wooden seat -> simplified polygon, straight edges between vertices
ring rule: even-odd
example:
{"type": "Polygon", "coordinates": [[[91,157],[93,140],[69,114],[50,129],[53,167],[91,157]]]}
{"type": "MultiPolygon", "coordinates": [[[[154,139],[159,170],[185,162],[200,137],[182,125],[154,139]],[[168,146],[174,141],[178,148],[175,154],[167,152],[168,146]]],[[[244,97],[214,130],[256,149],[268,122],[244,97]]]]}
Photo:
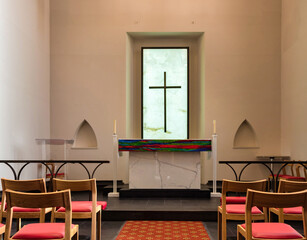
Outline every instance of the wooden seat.
{"type": "Polygon", "coordinates": [[[237,227],[237,240],[242,240],[244,236],[245,240],[260,239],[307,239],[299,233],[289,225],[284,223],[274,223],[270,222],[252,223],[252,208],[256,206],[265,208],[264,210],[268,208],[285,208],[301,206],[304,210],[303,227],[304,225],[304,234],[306,237],[306,224],[305,220],[307,216],[307,190],[299,192],[289,193],[271,193],[258,191],[249,189],[247,193],[246,211],[245,220],[245,224],[239,225],[237,227]]]}
{"type": "MultiPolygon", "coordinates": [[[[227,220],[245,220],[245,204],[227,204],[227,193],[231,192],[242,193],[246,193],[248,188],[252,189],[261,190],[266,190],[267,184],[267,180],[264,180],[249,182],[234,181],[228,180],[223,180],[222,187],[222,204],[218,208],[218,239],[227,240],[227,220]]],[[[255,207],[253,210],[253,220],[264,220],[266,216],[262,211],[255,207]]],[[[240,198],[240,201],[245,200],[240,198]]]]}
{"type": "MultiPolygon", "coordinates": [[[[2,222],[2,218],[6,218],[7,216],[6,205],[6,199],[5,190],[9,189],[12,190],[23,192],[31,192],[46,193],[46,186],[45,181],[44,179],[24,180],[11,180],[2,178],[1,180],[3,192],[2,193],[2,201],[0,215],[0,222],[2,222]]],[[[14,213],[12,218],[17,219],[18,223],[17,224],[17,230],[20,230],[21,226],[21,219],[30,218],[35,218],[40,219],[41,223],[45,221],[45,215],[46,213],[51,212],[52,209],[50,208],[43,209],[44,215],[44,216],[40,216],[41,214],[41,209],[39,208],[28,208],[14,207],[13,211],[14,213]]]]}
{"type": "MultiPolygon", "coordinates": [[[[277,215],[280,223],[284,222],[284,220],[302,220],[302,208],[300,207],[295,207],[293,208],[271,208],[269,209],[270,213],[270,217],[272,213],[277,215]]],[[[307,182],[289,181],[285,180],[281,180],[279,186],[278,193],[284,193],[295,192],[305,190],[307,189],[307,182]]]]}
{"type": "Polygon", "coordinates": [[[46,193],[23,193],[10,190],[6,190],[7,204],[7,217],[5,233],[5,240],[18,239],[32,240],[35,239],[52,239],[67,240],[71,239],[78,240],[78,225],[72,225],[71,208],[71,201],[70,190],[66,190],[58,192],[46,193]],[[37,208],[41,209],[41,216],[42,218],[45,214],[42,209],[49,208],[49,207],[54,208],[60,206],[65,208],[65,223],[44,223],[43,224],[41,220],[40,223],[36,223],[28,224],[24,226],[16,233],[10,238],[11,233],[12,219],[14,212],[13,207],[30,208],[37,208]]]}
{"type": "MultiPolygon", "coordinates": [[[[97,239],[100,240],[101,238],[101,219],[102,211],[106,206],[106,202],[97,202],[97,196],[96,179],[80,180],[69,180],[53,179],[53,189],[56,191],[60,190],[69,189],[73,192],[74,191],[91,191],[91,197],[92,201],[72,201],[72,219],[91,219],[91,240],[96,240],[96,227],[97,229],[97,239]]],[[[64,214],[65,208],[60,208],[55,211],[55,209],[52,213],[52,221],[55,221],[56,218],[64,218],[64,214]]]]}

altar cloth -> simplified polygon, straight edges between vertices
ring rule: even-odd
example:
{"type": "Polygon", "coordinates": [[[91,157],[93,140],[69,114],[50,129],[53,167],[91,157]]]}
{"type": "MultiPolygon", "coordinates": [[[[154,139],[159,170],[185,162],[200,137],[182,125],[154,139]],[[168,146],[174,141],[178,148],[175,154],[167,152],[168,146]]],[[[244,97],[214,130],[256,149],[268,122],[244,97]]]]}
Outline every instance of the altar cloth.
{"type": "Polygon", "coordinates": [[[204,140],[200,139],[196,140],[189,139],[185,140],[156,140],[136,139],[119,139],[118,143],[119,151],[150,151],[173,152],[194,152],[207,151],[211,151],[211,140],[209,139],[204,140]]]}

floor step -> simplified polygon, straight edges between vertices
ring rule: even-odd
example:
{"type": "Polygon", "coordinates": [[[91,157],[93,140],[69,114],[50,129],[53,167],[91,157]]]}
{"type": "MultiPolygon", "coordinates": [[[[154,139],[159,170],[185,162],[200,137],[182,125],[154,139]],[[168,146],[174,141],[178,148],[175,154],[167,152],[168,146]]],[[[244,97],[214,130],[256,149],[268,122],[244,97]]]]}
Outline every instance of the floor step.
{"type": "Polygon", "coordinates": [[[119,190],[120,196],[120,198],[210,198],[210,189],[207,187],[203,185],[200,189],[129,189],[128,186],[124,187],[119,190]]]}
{"type": "Polygon", "coordinates": [[[103,213],[103,221],[111,221],[144,220],[153,220],[176,221],[217,221],[217,212],[213,210],[211,211],[182,211],[158,210],[154,211],[136,210],[131,211],[127,210],[105,210],[103,213]]]}

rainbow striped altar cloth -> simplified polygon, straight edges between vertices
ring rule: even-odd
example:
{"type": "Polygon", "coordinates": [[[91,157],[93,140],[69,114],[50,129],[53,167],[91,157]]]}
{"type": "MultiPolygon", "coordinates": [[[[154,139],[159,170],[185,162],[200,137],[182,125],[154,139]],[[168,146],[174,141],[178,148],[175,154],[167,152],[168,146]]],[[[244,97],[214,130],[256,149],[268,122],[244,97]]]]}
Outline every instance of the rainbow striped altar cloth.
{"type": "Polygon", "coordinates": [[[190,152],[211,151],[212,147],[211,139],[199,140],[201,139],[194,140],[190,139],[184,140],[156,140],[136,139],[118,139],[118,151],[138,151],[145,152],[150,151],[173,152],[190,152]]]}

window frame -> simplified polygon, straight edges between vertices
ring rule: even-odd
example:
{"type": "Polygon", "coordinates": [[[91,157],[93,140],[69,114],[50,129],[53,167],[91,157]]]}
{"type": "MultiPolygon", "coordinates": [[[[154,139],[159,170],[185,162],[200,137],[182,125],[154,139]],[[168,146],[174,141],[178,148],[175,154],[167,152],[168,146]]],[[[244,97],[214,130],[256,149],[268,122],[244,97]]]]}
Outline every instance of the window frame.
{"type": "Polygon", "coordinates": [[[190,71],[190,51],[189,53],[190,50],[188,46],[184,46],[180,47],[181,46],[177,47],[141,47],[141,139],[144,139],[143,128],[143,83],[144,79],[143,78],[143,59],[144,61],[143,55],[144,49],[187,49],[187,138],[185,139],[189,139],[189,129],[190,123],[189,125],[190,111],[190,106],[189,102],[190,96],[190,71]]]}

